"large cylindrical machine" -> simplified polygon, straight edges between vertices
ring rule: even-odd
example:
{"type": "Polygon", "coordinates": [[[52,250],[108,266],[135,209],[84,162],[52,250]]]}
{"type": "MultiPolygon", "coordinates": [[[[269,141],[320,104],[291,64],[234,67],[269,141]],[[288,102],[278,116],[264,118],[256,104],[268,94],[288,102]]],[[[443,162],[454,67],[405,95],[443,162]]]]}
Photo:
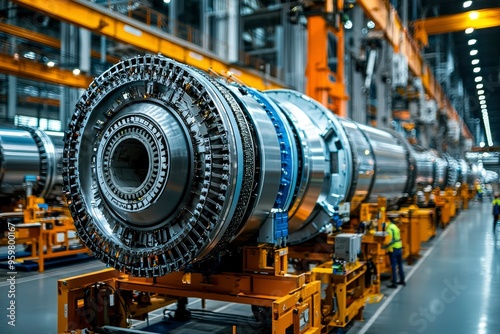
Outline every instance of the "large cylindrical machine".
{"type": "Polygon", "coordinates": [[[25,127],[2,127],[0,130],[0,196],[10,198],[16,194],[26,194],[28,180],[33,179],[30,191],[35,195],[46,198],[61,196],[62,192],[62,167],[63,133],[45,132],[41,130],[25,127]]]}
{"type": "Polygon", "coordinates": [[[435,178],[434,161],[437,157],[414,156],[414,151],[399,134],[389,130],[374,129],[345,119],[339,119],[317,102],[298,92],[287,90],[261,92],[248,87],[226,83],[194,68],[161,56],[147,55],[122,61],[94,80],[77,104],[65,138],[63,174],[67,196],[78,233],[84,242],[101,260],[118,269],[136,276],[160,276],[183,268],[190,263],[219,256],[229,247],[256,241],[260,230],[271,222],[272,227],[265,240],[272,243],[298,243],[314,237],[330,222],[336,206],[342,201],[351,202],[353,211],[363,202],[373,201],[379,194],[394,202],[405,193],[411,193],[427,182],[432,185],[435,178]]]}

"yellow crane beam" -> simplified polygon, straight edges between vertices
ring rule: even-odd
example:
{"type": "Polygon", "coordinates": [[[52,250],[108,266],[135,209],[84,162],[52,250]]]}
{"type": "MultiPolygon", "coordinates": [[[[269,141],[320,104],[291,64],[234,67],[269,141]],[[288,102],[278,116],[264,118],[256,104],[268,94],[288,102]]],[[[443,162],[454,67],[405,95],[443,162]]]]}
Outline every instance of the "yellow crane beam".
{"type": "Polygon", "coordinates": [[[136,20],[131,19],[124,15],[114,12],[88,1],[76,0],[60,0],[56,1],[38,0],[12,0],[17,4],[30,9],[44,13],[59,20],[65,21],[80,27],[85,28],[97,34],[103,35],[120,42],[153,53],[159,53],[176,60],[204,70],[211,69],[218,73],[229,75],[235,75],[241,82],[259,89],[283,88],[283,84],[272,78],[265,78],[263,74],[258,71],[234,66],[196,46],[176,38],[164,32],[153,29],[149,26],[136,20]]]}
{"type": "Polygon", "coordinates": [[[386,0],[356,0],[363,10],[366,16],[376,24],[375,29],[383,31],[385,38],[394,47],[394,52],[402,54],[407,59],[408,67],[413,74],[421,79],[424,88],[427,94],[436,101],[440,108],[446,110],[448,118],[454,120],[461,120],[462,132],[466,138],[473,139],[472,135],[467,127],[451,103],[439,83],[434,76],[431,69],[421,54],[419,46],[416,42],[410,35],[407,29],[402,23],[395,9],[386,0]]]}
{"type": "Polygon", "coordinates": [[[489,8],[487,9],[476,10],[450,15],[445,15],[437,17],[423,19],[414,21],[412,24],[414,28],[414,33],[415,39],[425,46],[428,46],[428,35],[442,34],[452,32],[463,31],[468,28],[481,29],[500,26],[500,8],[489,8]]]}
{"type": "MultiPolygon", "coordinates": [[[[61,42],[56,38],[40,33],[33,31],[20,27],[0,22],[0,32],[3,32],[11,36],[15,36],[21,38],[43,45],[59,50],[61,47],[61,42]]],[[[107,55],[106,58],[107,61],[114,64],[118,62],[120,59],[113,56],[107,55]]],[[[97,51],[91,49],[91,56],[94,58],[100,58],[101,54],[97,51]]]]}
{"type": "Polygon", "coordinates": [[[36,43],[54,48],[59,49],[61,45],[59,40],[53,37],[49,36],[33,31],[20,27],[0,22],[0,32],[4,32],[8,35],[17,37],[25,39],[36,43]]]}
{"type": "Polygon", "coordinates": [[[77,88],[88,88],[93,79],[94,78],[81,74],[75,75],[69,70],[65,70],[55,67],[49,67],[45,64],[27,60],[10,55],[0,54],[0,72],[3,73],[33,80],[77,88]]]}

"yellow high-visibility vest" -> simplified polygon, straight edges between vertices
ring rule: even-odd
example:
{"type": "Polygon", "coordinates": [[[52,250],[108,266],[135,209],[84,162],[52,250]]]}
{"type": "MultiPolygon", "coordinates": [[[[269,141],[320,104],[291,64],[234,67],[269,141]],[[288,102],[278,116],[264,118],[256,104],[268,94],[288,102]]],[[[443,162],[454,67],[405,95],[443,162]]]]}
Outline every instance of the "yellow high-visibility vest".
{"type": "Polygon", "coordinates": [[[402,248],[402,243],[400,234],[400,230],[394,223],[390,222],[386,229],[391,238],[387,248],[388,253],[393,251],[393,249],[398,249],[402,248]]]}

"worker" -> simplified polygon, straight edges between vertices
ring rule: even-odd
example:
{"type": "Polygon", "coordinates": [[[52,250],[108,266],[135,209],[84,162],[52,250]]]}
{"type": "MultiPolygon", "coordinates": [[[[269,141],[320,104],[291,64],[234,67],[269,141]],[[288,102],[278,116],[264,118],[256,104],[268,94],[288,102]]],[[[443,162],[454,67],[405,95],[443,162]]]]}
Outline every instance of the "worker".
{"type": "Polygon", "coordinates": [[[476,191],[479,201],[482,202],[483,198],[483,186],[482,188],[481,184],[477,183],[476,186],[476,191]]]}
{"type": "Polygon", "coordinates": [[[494,199],[492,203],[493,225],[493,231],[495,234],[496,230],[496,225],[498,221],[500,213],[500,195],[499,193],[495,193],[494,195],[494,199]]]}
{"type": "Polygon", "coordinates": [[[387,286],[390,288],[396,288],[397,284],[406,285],[405,281],[405,277],[403,268],[402,253],[402,244],[400,230],[395,222],[399,222],[399,218],[392,216],[394,217],[388,217],[390,222],[386,227],[386,231],[389,237],[389,243],[384,246],[389,256],[392,270],[392,277],[391,284],[387,286]],[[398,269],[399,275],[399,281],[397,281],[396,269],[398,269]]]}

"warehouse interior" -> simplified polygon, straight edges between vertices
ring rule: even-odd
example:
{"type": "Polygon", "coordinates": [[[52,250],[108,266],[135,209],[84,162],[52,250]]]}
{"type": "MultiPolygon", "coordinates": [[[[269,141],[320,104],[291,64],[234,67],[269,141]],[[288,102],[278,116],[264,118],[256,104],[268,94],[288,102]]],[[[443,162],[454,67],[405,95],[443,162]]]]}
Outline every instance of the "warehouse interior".
{"type": "Polygon", "coordinates": [[[500,324],[496,316],[500,242],[495,205],[500,183],[500,1],[408,0],[241,0],[5,0],[0,2],[0,307],[5,314],[0,324],[1,333],[24,333],[34,330],[44,333],[319,333],[498,333],[500,324]],[[396,279],[395,250],[401,251],[404,275],[396,279]]]}

